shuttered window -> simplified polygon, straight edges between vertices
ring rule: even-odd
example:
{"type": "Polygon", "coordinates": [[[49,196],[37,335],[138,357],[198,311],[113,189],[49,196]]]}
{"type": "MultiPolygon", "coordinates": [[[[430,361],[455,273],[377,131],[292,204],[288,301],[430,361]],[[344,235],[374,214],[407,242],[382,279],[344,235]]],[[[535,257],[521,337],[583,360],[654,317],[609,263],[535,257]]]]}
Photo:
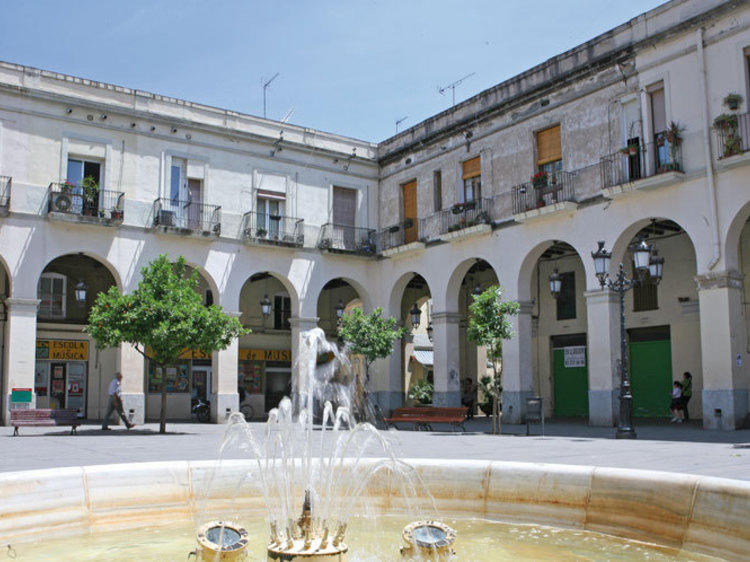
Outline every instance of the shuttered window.
{"type": "Polygon", "coordinates": [[[477,177],[481,175],[481,164],[480,157],[479,156],[463,162],[463,171],[462,178],[467,179],[477,177]]]}
{"type": "Polygon", "coordinates": [[[661,83],[650,90],[650,96],[653,133],[656,134],[667,130],[665,99],[665,91],[663,85],[661,83]]]}
{"type": "Polygon", "coordinates": [[[537,163],[539,166],[562,159],[561,140],[561,129],[559,124],[555,126],[541,131],[536,134],[537,140],[537,163]]]}
{"type": "Polygon", "coordinates": [[[336,186],[333,187],[333,204],[332,221],[335,225],[344,226],[349,226],[354,227],[355,222],[357,194],[355,190],[336,186]]]}

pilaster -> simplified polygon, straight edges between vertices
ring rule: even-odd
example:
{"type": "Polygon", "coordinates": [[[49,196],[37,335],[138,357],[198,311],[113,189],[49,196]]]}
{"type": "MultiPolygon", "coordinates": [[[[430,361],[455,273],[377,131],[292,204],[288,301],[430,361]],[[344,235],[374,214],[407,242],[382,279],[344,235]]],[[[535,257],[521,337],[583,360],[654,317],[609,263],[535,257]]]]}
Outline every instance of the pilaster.
{"type": "Polygon", "coordinates": [[[460,382],[459,363],[460,359],[459,338],[459,324],[462,316],[456,312],[433,312],[431,317],[433,326],[434,388],[433,403],[438,406],[460,406],[460,382]]]}
{"type": "MultiPolygon", "coordinates": [[[[238,339],[234,338],[227,348],[216,352],[212,355],[211,400],[211,420],[216,423],[226,423],[230,413],[239,411],[238,376],[238,339]]],[[[224,311],[228,315],[239,318],[242,313],[235,311],[224,311]]]]}
{"type": "Polygon", "coordinates": [[[617,402],[619,381],[618,361],[620,357],[620,341],[618,295],[607,288],[585,292],[587,311],[588,396],[589,402],[589,424],[597,426],[611,427],[616,424],[618,408],[617,402]]]}
{"type": "Polygon", "coordinates": [[[513,337],[503,343],[502,384],[503,389],[501,398],[503,423],[519,424],[524,421],[526,399],[534,395],[532,359],[532,321],[533,301],[519,301],[519,314],[511,319],[513,327],[513,337]]]}
{"type": "Polygon", "coordinates": [[[5,346],[5,361],[2,394],[4,402],[3,409],[3,423],[7,425],[9,421],[10,397],[12,388],[30,388],[32,392],[32,400],[29,407],[34,408],[36,404],[35,385],[36,340],[37,314],[40,299],[30,299],[7,298],[5,302],[7,312],[5,346]]]}

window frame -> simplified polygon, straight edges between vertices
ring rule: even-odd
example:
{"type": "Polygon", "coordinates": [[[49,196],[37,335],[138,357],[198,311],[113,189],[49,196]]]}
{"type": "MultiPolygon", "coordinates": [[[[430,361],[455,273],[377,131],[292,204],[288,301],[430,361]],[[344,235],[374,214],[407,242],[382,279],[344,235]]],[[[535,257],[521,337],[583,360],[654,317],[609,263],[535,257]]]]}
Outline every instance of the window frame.
{"type": "Polygon", "coordinates": [[[273,330],[290,330],[291,328],[290,320],[292,311],[291,308],[291,299],[287,292],[281,292],[273,294],[273,330]],[[279,299],[282,305],[280,308],[278,305],[279,299]],[[281,312],[277,314],[277,310],[281,310],[281,312]],[[280,323],[276,321],[280,318],[280,323]]]}
{"type": "MultiPolygon", "coordinates": [[[[46,272],[41,275],[39,280],[37,294],[40,301],[38,312],[38,317],[46,319],[53,319],[58,320],[67,318],[67,277],[66,275],[54,272],[46,272]],[[41,286],[43,279],[48,279],[52,281],[59,279],[62,281],[62,291],[61,314],[59,315],[51,313],[51,309],[45,314],[42,309],[42,302],[43,302],[41,286]]],[[[54,290],[50,293],[54,298],[54,290]]],[[[51,284],[52,288],[55,286],[53,282],[51,284]]]]}

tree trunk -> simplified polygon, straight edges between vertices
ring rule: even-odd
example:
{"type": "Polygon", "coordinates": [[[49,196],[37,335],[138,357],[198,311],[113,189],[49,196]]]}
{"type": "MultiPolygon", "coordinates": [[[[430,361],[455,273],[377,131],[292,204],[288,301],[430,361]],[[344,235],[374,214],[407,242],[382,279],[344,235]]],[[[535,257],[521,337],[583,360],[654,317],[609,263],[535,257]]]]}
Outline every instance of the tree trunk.
{"type": "Polygon", "coordinates": [[[159,431],[162,435],[166,433],[166,412],[167,404],[166,381],[167,374],[166,371],[166,366],[161,366],[162,372],[161,395],[160,427],[159,431]]]}
{"type": "Polygon", "coordinates": [[[492,411],[493,409],[492,418],[492,431],[494,435],[499,435],[501,430],[500,423],[499,410],[500,394],[499,390],[500,386],[499,381],[499,375],[497,371],[497,365],[496,361],[497,359],[494,347],[490,347],[491,358],[493,369],[493,400],[492,411]]]}

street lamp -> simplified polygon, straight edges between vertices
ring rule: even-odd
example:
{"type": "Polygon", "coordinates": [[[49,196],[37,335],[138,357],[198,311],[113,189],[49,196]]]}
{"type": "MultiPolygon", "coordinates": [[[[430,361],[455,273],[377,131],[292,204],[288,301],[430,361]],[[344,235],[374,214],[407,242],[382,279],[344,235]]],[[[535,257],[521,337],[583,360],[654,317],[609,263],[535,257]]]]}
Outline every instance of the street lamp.
{"type": "Polygon", "coordinates": [[[429,342],[433,342],[434,335],[434,330],[432,324],[430,320],[426,329],[427,334],[429,342]]]}
{"type": "Polygon", "coordinates": [[[270,315],[271,309],[271,302],[266,293],[263,298],[260,302],[261,309],[263,317],[266,318],[270,315]]]}
{"type": "Polygon", "coordinates": [[[549,280],[549,285],[550,291],[552,296],[556,299],[560,296],[561,290],[561,277],[558,271],[557,267],[555,267],[554,272],[550,275],[549,280]]]}
{"type": "Polygon", "coordinates": [[[80,306],[84,306],[86,304],[87,292],[87,287],[83,280],[81,280],[76,284],[74,288],[75,296],[76,303],[80,306]]]}
{"type": "Polygon", "coordinates": [[[598,249],[591,253],[594,263],[596,276],[602,289],[605,285],[611,290],[618,294],[620,307],[620,381],[620,413],[615,438],[628,439],[635,439],[637,436],[632,424],[632,395],[630,378],[627,360],[627,343],[624,298],[626,292],[635,286],[641,284],[646,278],[645,273],[649,273],[654,282],[658,283],[662,276],[664,258],[659,256],[654,247],[641,238],[632,248],[636,275],[630,279],[626,277],[622,263],[619,264],[618,271],[614,280],[609,275],[609,266],[612,254],[604,248],[605,241],[598,241],[598,249]]]}
{"type": "Polygon", "coordinates": [[[415,329],[419,327],[421,315],[422,313],[416,302],[415,302],[413,306],[409,312],[411,319],[412,328],[415,329]]]}

